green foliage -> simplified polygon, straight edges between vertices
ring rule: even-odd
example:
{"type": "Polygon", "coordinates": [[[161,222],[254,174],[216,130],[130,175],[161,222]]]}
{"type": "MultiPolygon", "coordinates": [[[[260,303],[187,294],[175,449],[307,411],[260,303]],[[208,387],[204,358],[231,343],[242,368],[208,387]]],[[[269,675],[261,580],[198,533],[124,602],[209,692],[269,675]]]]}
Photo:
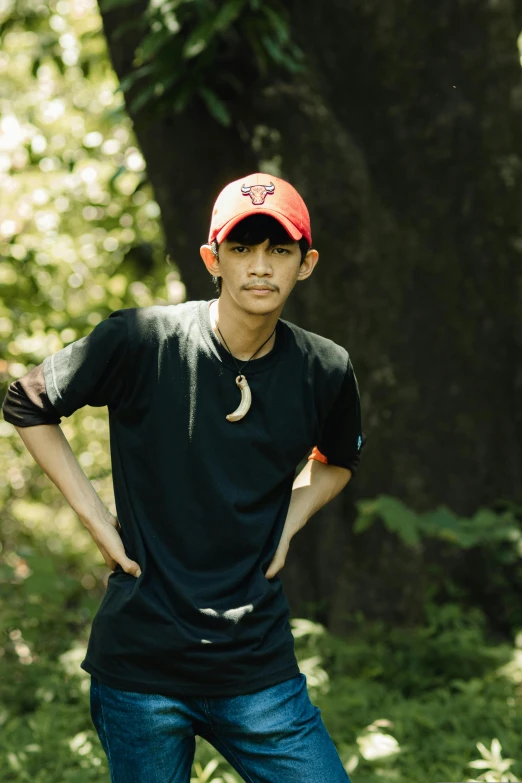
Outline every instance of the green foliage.
{"type": "MultiPolygon", "coordinates": [[[[160,211],[147,176],[145,162],[139,150],[106,51],[99,15],[87,0],[66,3],[13,3],[11,8],[1,8],[2,46],[0,50],[0,78],[2,94],[0,182],[2,193],[0,236],[0,382],[3,396],[9,383],[42,362],[44,358],[84,335],[112,311],[127,307],[175,303],[185,299],[184,287],[175,265],[165,268],[164,241],[159,221],[160,211]]],[[[0,419],[0,504],[3,528],[19,524],[22,538],[37,529],[53,551],[60,551],[71,536],[77,549],[86,544],[75,516],[24,447],[12,425],[0,419]]],[[[108,508],[114,513],[107,411],[86,408],[69,420],[62,419],[62,426],[83,468],[108,508]]]]}
{"type": "Polygon", "coordinates": [[[522,535],[516,512],[510,508],[498,513],[489,509],[478,509],[471,518],[462,518],[443,504],[436,509],[422,513],[415,513],[397,498],[381,495],[372,500],[364,500],[357,503],[358,515],[353,532],[361,533],[370,527],[377,519],[381,519],[386,528],[397,535],[406,545],[418,550],[422,539],[432,538],[450,542],[463,549],[474,547],[494,542],[507,542],[512,548],[512,562],[521,555],[522,535]]]}
{"type": "Polygon", "coordinates": [[[103,13],[128,5],[130,14],[136,13],[136,17],[125,21],[116,29],[115,36],[120,39],[131,32],[140,36],[133,58],[134,69],[121,80],[120,89],[130,97],[130,112],[137,112],[146,107],[152,115],[172,109],[180,113],[195,96],[202,98],[211,116],[223,126],[231,125],[232,119],[227,103],[227,96],[241,93],[271,72],[277,71],[293,73],[304,70],[304,53],[291,39],[288,13],[280,0],[227,0],[221,3],[214,0],[173,0],[169,2],[151,1],[143,15],[133,12],[134,0],[100,0],[100,8],[103,13]]]}
{"type": "MultiPolygon", "coordinates": [[[[291,620],[300,669],[306,674],[309,691],[335,743],[347,772],[359,783],[376,783],[384,779],[412,783],[422,780],[470,780],[470,769],[480,772],[479,780],[518,780],[522,772],[522,637],[511,643],[498,644],[489,639],[486,620],[479,611],[468,612],[458,605],[430,605],[427,624],[409,628],[389,627],[381,622],[368,622],[361,614],[352,618],[352,631],[345,639],[331,634],[319,624],[300,617],[291,620]],[[501,769],[512,778],[494,776],[501,769]]],[[[107,573],[91,541],[88,560],[71,546],[68,553],[52,553],[36,530],[17,545],[21,530],[10,525],[2,534],[8,565],[0,586],[0,621],[5,633],[0,650],[3,676],[0,680],[0,759],[4,781],[107,781],[107,761],[89,716],[89,677],[79,666],[85,652],[91,618],[102,597],[107,573]],[[81,584],[90,575],[87,588],[81,584]]],[[[239,783],[238,773],[205,741],[198,736],[191,783],[239,783]]]]}
{"type": "Polygon", "coordinates": [[[361,614],[352,618],[353,628],[349,636],[342,639],[316,627],[307,634],[294,633],[298,658],[316,657],[316,668],[322,666],[328,675],[328,687],[313,688],[313,697],[336,744],[346,768],[358,783],[375,783],[384,779],[401,783],[417,783],[422,780],[438,781],[469,780],[469,763],[476,759],[478,742],[490,746],[496,738],[514,759],[512,774],[522,773],[522,697],[518,685],[521,668],[519,647],[490,643],[484,616],[478,610],[470,613],[458,606],[434,606],[430,606],[430,622],[425,626],[406,628],[388,627],[382,622],[370,623],[361,614]]]}
{"type": "Polygon", "coordinates": [[[489,508],[479,508],[468,518],[459,515],[444,505],[429,511],[417,513],[396,498],[381,495],[372,500],[360,500],[356,504],[359,511],[352,530],[359,535],[372,535],[371,528],[378,524],[380,530],[397,538],[403,546],[395,545],[394,550],[398,563],[403,556],[409,559],[407,565],[412,583],[408,587],[408,576],[403,579],[403,590],[407,603],[415,591],[412,613],[418,618],[423,606],[426,613],[431,602],[444,603],[460,602],[463,606],[479,608],[487,614],[488,620],[498,634],[514,633],[522,624],[522,509],[512,502],[498,501],[489,508]]]}

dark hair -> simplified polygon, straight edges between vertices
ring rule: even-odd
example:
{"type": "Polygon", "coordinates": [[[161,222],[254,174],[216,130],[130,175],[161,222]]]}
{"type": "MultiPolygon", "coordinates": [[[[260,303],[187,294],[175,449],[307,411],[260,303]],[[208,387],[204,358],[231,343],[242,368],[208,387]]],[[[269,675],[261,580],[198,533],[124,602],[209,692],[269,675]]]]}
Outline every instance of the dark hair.
{"type": "MultiPolygon", "coordinates": [[[[237,242],[247,245],[255,245],[260,244],[268,239],[271,246],[294,242],[281,223],[271,216],[264,214],[257,214],[246,217],[242,220],[231,230],[226,239],[230,241],[237,242]]],[[[301,252],[301,265],[310,247],[308,242],[304,237],[297,241],[301,252]]],[[[211,277],[220,295],[222,287],[222,277],[211,277]]],[[[218,244],[215,239],[210,245],[214,254],[218,259],[218,244]]]]}

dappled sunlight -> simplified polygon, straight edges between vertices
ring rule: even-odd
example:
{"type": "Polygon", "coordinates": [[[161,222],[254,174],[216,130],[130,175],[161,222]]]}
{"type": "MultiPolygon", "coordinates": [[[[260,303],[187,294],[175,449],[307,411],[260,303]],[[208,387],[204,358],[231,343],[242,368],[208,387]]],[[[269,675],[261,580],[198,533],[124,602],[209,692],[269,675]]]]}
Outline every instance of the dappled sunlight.
{"type": "Polygon", "coordinates": [[[82,552],[88,550],[92,550],[93,544],[91,536],[83,526],[74,511],[66,504],[57,509],[49,507],[45,504],[23,499],[18,499],[13,501],[10,507],[10,512],[14,520],[30,530],[35,532],[38,537],[47,539],[47,543],[53,551],[62,552],[65,544],[76,552],[82,552]]]}
{"type": "Polygon", "coordinates": [[[330,686],[329,676],[322,665],[323,661],[322,656],[316,655],[308,658],[298,658],[298,662],[300,670],[307,678],[307,683],[312,694],[316,691],[323,694],[328,693],[330,686]]]}
{"type": "Polygon", "coordinates": [[[517,709],[522,703],[522,630],[515,635],[513,650],[512,648],[511,658],[508,662],[497,669],[497,675],[505,679],[515,686],[515,695],[508,696],[506,700],[506,710],[511,717],[515,717],[517,709]]]}
{"type": "Polygon", "coordinates": [[[79,666],[85,657],[87,646],[85,645],[76,644],[58,657],[60,662],[60,663],[65,673],[70,677],[77,676],[90,683],[90,675],[79,666]]]}
{"type": "Polygon", "coordinates": [[[385,719],[378,719],[364,729],[364,732],[358,736],[356,740],[362,757],[368,761],[373,761],[394,758],[397,754],[401,752],[401,747],[397,739],[390,734],[382,731],[381,728],[393,728],[393,723],[385,719]]]}
{"type": "Polygon", "coordinates": [[[330,679],[326,671],[323,666],[323,656],[317,652],[317,638],[322,636],[326,629],[320,624],[309,620],[305,618],[291,618],[290,623],[293,636],[305,644],[305,650],[308,655],[297,655],[297,658],[300,670],[307,678],[307,685],[311,696],[313,697],[317,694],[327,694],[330,689],[330,679]]]}
{"type": "Polygon", "coordinates": [[[310,636],[310,637],[320,635],[325,633],[325,627],[319,623],[310,620],[306,618],[292,618],[290,622],[294,638],[300,638],[310,636]]]}
{"type": "Polygon", "coordinates": [[[8,636],[12,643],[13,648],[21,664],[28,665],[33,663],[34,659],[29,646],[23,637],[20,629],[14,629],[9,632],[8,636]]]}
{"type": "MultiPolygon", "coordinates": [[[[0,213],[0,280],[7,288],[8,297],[0,308],[0,317],[9,322],[11,313],[5,302],[28,296],[28,283],[33,280],[38,293],[29,297],[34,311],[10,326],[14,333],[9,352],[36,362],[56,351],[101,320],[104,314],[95,312],[101,303],[111,311],[126,306],[168,303],[170,294],[165,277],[159,207],[146,180],[146,163],[134,139],[131,122],[126,115],[118,81],[107,59],[99,56],[107,50],[97,6],[94,2],[57,2],[49,15],[44,6],[39,6],[39,33],[14,25],[5,30],[0,58],[0,75],[9,73],[9,80],[5,80],[3,115],[0,121],[0,184],[3,194],[0,213]],[[157,262],[148,274],[141,274],[137,288],[131,287],[128,272],[119,267],[134,245],[149,244],[157,262]],[[47,329],[64,326],[69,319],[84,319],[81,331],[67,332],[62,328],[58,340],[31,333],[31,321],[41,309],[47,329]],[[43,34],[48,38],[43,48],[43,34]]],[[[26,363],[7,358],[10,377],[24,374],[26,363]]],[[[174,286],[174,300],[182,301],[182,292],[174,286]]],[[[9,4],[0,13],[9,16],[9,4]]]]}

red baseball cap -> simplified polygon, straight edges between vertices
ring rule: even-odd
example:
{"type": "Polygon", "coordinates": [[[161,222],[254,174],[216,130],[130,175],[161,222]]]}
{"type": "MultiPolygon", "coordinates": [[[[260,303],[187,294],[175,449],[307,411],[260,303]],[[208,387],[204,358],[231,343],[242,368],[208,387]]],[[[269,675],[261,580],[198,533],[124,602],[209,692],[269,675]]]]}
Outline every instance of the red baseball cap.
{"type": "Polygon", "coordinates": [[[305,237],[311,246],[312,241],[311,234],[310,217],[304,201],[295,188],[287,182],[277,177],[262,173],[254,173],[226,185],[217,198],[213,208],[208,242],[210,243],[215,239],[219,244],[223,241],[234,226],[247,216],[254,214],[267,214],[277,219],[295,241],[305,237]]]}

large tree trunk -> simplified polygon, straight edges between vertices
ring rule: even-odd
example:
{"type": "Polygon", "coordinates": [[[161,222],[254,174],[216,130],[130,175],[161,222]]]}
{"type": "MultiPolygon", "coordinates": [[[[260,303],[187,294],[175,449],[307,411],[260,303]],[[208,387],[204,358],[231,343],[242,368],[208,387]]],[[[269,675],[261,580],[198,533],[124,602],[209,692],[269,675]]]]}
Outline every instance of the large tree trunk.
{"type": "MultiPolygon", "coordinates": [[[[522,383],[520,294],[521,122],[521,93],[516,18],[508,1],[448,0],[432,5],[395,0],[388,3],[292,0],[295,39],[308,54],[310,75],[274,79],[244,100],[234,113],[242,118],[241,129],[222,129],[195,103],[184,114],[150,122],[145,113],[131,117],[162,212],[168,251],[179,266],[191,300],[213,295],[210,278],[198,256],[198,247],[206,238],[213,199],[225,183],[260,168],[281,174],[298,188],[310,207],[314,243],[321,256],[313,277],[295,286],[282,317],[336,340],[349,350],[359,381],[366,443],[358,476],[337,499],[316,515],[294,540],[282,577],[294,612],[312,611],[334,631],[346,630],[355,611],[405,622],[419,617],[425,570],[421,555],[413,556],[379,526],[357,537],[351,532],[357,498],[392,494],[419,511],[444,503],[463,516],[501,497],[522,501],[521,471],[522,407],[517,404],[522,383]]],[[[133,44],[129,37],[113,42],[113,30],[129,12],[114,11],[103,18],[113,65],[120,79],[129,71],[133,44]]]]}

